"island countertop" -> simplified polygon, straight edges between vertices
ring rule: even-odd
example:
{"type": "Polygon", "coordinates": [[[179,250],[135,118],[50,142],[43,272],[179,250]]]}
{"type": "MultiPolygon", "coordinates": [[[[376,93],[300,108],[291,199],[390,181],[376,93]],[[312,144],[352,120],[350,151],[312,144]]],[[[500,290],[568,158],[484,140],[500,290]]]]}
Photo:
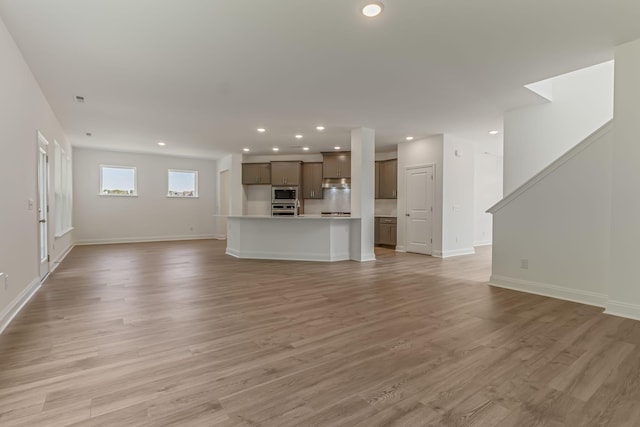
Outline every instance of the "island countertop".
{"type": "Polygon", "coordinates": [[[227,218],[234,219],[263,219],[286,220],[296,219],[299,220],[307,220],[312,219],[331,220],[335,219],[346,220],[360,219],[359,217],[349,216],[334,216],[326,215],[306,214],[302,214],[304,215],[290,216],[253,215],[231,215],[227,218]]]}

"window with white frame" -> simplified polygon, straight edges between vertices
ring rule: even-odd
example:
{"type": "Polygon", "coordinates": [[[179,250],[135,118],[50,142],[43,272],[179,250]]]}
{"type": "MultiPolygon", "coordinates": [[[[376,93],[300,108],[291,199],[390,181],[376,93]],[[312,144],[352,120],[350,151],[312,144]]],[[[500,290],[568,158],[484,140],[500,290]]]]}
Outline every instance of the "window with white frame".
{"type": "Polygon", "coordinates": [[[174,170],[169,169],[168,172],[168,197],[198,197],[198,171],[174,170]]]}
{"type": "Polygon", "coordinates": [[[120,166],[100,165],[100,195],[113,196],[137,196],[137,184],[136,167],[120,166]]]}
{"type": "Polygon", "coordinates": [[[72,166],[71,159],[62,148],[57,141],[54,141],[54,166],[55,170],[54,183],[55,205],[55,236],[60,237],[72,229],[72,166]]]}

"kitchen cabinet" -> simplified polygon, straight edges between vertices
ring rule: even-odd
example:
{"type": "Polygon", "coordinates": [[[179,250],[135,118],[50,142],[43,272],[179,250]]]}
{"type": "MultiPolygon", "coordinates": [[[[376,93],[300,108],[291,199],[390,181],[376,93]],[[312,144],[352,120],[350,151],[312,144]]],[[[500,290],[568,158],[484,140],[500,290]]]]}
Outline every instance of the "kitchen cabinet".
{"type": "Polygon", "coordinates": [[[323,163],[317,162],[319,163],[305,163],[302,165],[303,183],[303,199],[322,199],[324,198],[322,186],[323,172],[323,163]]]}
{"type": "Polygon", "coordinates": [[[268,163],[242,163],[242,184],[247,185],[267,185],[271,184],[271,165],[268,163]]]}
{"type": "Polygon", "coordinates": [[[351,152],[331,152],[329,153],[323,153],[323,178],[350,178],[351,172],[351,152]]]}
{"type": "Polygon", "coordinates": [[[271,164],[271,184],[275,186],[299,186],[302,181],[302,161],[273,161],[271,164]]]}
{"type": "Polygon", "coordinates": [[[397,217],[376,217],[375,219],[374,240],[376,245],[396,246],[397,241],[397,217]]]}
{"type": "Polygon", "coordinates": [[[390,160],[376,162],[376,198],[381,199],[397,199],[397,159],[392,159],[390,160]]]}

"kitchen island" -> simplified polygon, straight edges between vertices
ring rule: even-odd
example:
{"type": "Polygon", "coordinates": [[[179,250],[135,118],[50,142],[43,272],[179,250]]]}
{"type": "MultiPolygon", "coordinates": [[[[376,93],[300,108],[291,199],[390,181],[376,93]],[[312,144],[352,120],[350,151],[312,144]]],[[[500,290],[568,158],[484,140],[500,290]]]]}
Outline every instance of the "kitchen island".
{"type": "Polygon", "coordinates": [[[284,260],[301,261],[323,261],[327,262],[357,259],[359,252],[359,226],[360,218],[341,216],[301,215],[297,216],[229,216],[227,220],[227,254],[239,258],[284,260]]]}

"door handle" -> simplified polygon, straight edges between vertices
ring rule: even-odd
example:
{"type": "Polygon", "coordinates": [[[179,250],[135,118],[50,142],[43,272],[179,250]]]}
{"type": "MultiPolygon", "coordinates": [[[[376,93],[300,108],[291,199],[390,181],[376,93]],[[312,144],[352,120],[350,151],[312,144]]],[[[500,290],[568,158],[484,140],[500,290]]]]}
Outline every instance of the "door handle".
{"type": "Polygon", "coordinates": [[[40,221],[39,219],[39,223],[46,223],[46,220],[45,219],[41,219],[40,221]]]}

